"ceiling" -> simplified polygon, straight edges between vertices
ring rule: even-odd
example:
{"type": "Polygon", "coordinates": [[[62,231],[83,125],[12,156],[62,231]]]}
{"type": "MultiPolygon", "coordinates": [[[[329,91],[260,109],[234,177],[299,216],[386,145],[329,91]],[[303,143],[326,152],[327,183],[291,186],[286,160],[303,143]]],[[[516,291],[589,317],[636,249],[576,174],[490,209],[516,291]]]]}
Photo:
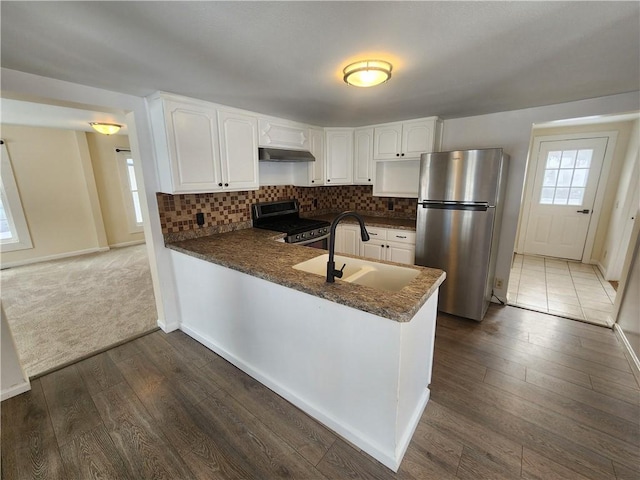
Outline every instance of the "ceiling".
{"type": "Polygon", "coordinates": [[[540,106],[640,90],[640,2],[396,2],[152,2],[15,2],[3,0],[1,4],[1,67],[139,96],[161,90],[322,126],[354,126],[436,115],[446,119],[540,106]],[[348,86],[342,80],[341,70],[348,62],[364,58],[380,58],[393,62],[393,76],[388,83],[367,90],[348,86]]]}

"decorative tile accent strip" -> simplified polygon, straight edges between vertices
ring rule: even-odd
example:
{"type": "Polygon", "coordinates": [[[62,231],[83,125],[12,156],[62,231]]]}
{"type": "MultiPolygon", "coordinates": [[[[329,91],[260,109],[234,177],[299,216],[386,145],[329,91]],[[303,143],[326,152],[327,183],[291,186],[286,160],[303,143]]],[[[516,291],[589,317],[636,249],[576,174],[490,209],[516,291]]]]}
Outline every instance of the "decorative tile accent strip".
{"type": "Polygon", "coordinates": [[[171,242],[251,227],[251,205],[257,202],[266,202],[297,198],[300,204],[301,215],[306,216],[320,215],[347,210],[354,210],[366,215],[405,218],[415,218],[417,209],[417,200],[409,198],[372,197],[372,186],[298,187],[287,185],[285,186],[266,186],[254,191],[229,192],[173,195],[161,193],[156,193],[163,235],[166,242],[171,242]],[[204,224],[201,228],[196,222],[196,214],[200,212],[204,213],[204,224]]]}

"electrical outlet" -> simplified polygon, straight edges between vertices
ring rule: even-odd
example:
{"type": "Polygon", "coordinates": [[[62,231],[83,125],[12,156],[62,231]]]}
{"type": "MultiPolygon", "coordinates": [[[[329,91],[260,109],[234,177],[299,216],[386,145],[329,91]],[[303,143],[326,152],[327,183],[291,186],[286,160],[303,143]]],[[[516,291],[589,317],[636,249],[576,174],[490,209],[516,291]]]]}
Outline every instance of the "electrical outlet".
{"type": "Polygon", "coordinates": [[[318,200],[317,199],[313,199],[313,207],[316,208],[317,208],[318,204],[318,200]]]}
{"type": "Polygon", "coordinates": [[[394,205],[393,200],[389,200],[388,203],[388,210],[390,211],[394,210],[394,205]]]}
{"type": "Polygon", "coordinates": [[[495,288],[501,289],[502,287],[503,289],[503,279],[499,278],[496,278],[495,281],[495,288]]]}
{"type": "Polygon", "coordinates": [[[204,224],[204,213],[200,212],[196,213],[196,222],[198,226],[202,227],[204,224]]]}

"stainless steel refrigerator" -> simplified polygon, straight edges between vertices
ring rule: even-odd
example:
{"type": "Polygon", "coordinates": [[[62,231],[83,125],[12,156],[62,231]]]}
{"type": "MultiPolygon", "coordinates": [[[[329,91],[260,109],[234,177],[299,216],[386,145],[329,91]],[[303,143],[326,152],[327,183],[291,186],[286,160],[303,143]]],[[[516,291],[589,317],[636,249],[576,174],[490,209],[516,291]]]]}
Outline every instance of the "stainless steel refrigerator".
{"type": "Polygon", "coordinates": [[[444,312],[478,321],[482,320],[489,305],[493,290],[498,242],[506,178],[508,156],[500,149],[473,150],[430,153],[421,155],[419,198],[417,211],[416,264],[445,270],[447,278],[440,288],[438,309],[444,312]]]}

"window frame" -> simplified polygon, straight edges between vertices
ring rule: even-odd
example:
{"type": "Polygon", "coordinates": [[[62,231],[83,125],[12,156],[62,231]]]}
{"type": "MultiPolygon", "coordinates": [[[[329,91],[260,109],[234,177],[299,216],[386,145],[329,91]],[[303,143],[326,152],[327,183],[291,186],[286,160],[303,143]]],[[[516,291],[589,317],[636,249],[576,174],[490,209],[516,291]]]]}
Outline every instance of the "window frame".
{"type": "Polygon", "coordinates": [[[0,249],[1,253],[34,248],[31,237],[19,192],[6,143],[4,140],[0,140],[1,157],[0,166],[0,194],[2,198],[2,202],[12,234],[12,239],[0,239],[0,249]]]}
{"type": "MultiPolygon", "coordinates": [[[[134,190],[131,187],[128,166],[128,160],[135,161],[128,147],[117,147],[115,151],[118,173],[120,181],[122,196],[127,220],[128,230],[130,234],[142,233],[144,219],[137,223],[133,195],[134,190]]],[[[135,177],[136,185],[140,184],[139,178],[135,177]]],[[[136,191],[140,198],[140,191],[139,187],[136,191]]]]}

